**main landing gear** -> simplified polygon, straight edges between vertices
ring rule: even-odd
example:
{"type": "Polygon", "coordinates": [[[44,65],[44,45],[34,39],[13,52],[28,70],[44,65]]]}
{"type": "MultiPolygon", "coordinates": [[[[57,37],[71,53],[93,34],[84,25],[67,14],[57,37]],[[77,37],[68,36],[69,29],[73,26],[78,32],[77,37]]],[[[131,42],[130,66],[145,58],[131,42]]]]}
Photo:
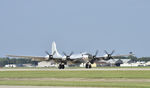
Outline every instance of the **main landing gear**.
{"type": "Polygon", "coordinates": [[[89,62],[87,62],[85,66],[85,68],[92,68],[91,63],[89,62]]]}
{"type": "Polygon", "coordinates": [[[60,63],[58,67],[60,69],[64,69],[65,67],[64,63],[60,63]]]}

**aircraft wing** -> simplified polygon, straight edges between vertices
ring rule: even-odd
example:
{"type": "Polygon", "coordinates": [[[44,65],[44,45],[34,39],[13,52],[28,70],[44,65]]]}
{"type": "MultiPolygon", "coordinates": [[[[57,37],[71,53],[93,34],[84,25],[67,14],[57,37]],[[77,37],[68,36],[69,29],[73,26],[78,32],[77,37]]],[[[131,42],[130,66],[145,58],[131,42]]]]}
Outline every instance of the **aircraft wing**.
{"type": "MultiPolygon", "coordinates": [[[[133,56],[135,54],[126,54],[124,55],[115,55],[111,56],[112,58],[121,57],[133,56]]],[[[96,57],[96,60],[105,60],[105,56],[99,56],[101,57],[96,57]]]]}
{"type": "Polygon", "coordinates": [[[35,61],[42,61],[47,59],[45,57],[35,56],[23,56],[11,55],[5,55],[8,57],[14,57],[18,58],[31,59],[35,61]]]}
{"type": "Polygon", "coordinates": [[[79,62],[83,60],[83,58],[76,58],[74,59],[70,59],[74,62],[79,62]]]}
{"type": "Polygon", "coordinates": [[[70,60],[74,61],[78,61],[83,60],[83,56],[79,54],[80,55],[72,55],[70,59],[70,60]]]}
{"type": "Polygon", "coordinates": [[[125,55],[116,55],[112,56],[113,58],[118,57],[124,57],[129,56],[133,56],[135,54],[127,54],[125,55]]]}

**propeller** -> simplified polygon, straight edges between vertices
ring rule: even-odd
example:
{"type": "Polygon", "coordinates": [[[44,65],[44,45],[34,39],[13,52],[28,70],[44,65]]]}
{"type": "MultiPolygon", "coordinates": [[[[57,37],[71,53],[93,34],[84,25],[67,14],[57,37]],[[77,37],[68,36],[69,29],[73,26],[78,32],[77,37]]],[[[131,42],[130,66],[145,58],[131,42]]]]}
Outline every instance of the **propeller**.
{"type": "Polygon", "coordinates": [[[47,51],[44,52],[49,56],[48,60],[52,60],[54,55],[56,52],[55,51],[51,54],[47,51]]]}
{"type": "Polygon", "coordinates": [[[71,60],[70,57],[73,53],[73,51],[68,55],[64,52],[62,53],[66,56],[66,60],[71,60]]]}
{"type": "Polygon", "coordinates": [[[106,56],[105,60],[108,60],[113,59],[113,60],[115,59],[111,56],[114,54],[115,50],[114,50],[110,53],[108,53],[105,49],[104,52],[105,52],[107,56],[106,56]]]}
{"type": "Polygon", "coordinates": [[[97,49],[94,55],[92,55],[91,54],[92,58],[89,62],[92,64],[93,64],[97,57],[96,57],[99,51],[97,49]]]}

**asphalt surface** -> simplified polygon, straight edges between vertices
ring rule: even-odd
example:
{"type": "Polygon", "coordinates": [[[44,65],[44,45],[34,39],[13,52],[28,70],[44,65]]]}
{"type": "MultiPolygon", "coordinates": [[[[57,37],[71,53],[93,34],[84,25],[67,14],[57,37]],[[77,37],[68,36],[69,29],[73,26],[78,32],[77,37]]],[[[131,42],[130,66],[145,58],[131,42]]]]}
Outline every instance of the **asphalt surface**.
{"type": "Polygon", "coordinates": [[[30,69],[27,68],[23,69],[25,68],[20,69],[22,68],[16,68],[18,69],[12,68],[13,69],[7,68],[9,69],[6,68],[2,69],[4,68],[0,69],[0,71],[98,71],[96,70],[103,71],[116,71],[114,70],[123,71],[124,71],[128,70],[126,71],[131,70],[135,71],[133,70],[141,71],[146,70],[150,70],[150,68],[97,68],[87,69],[83,68],[75,69],[58,69],[44,68],[36,68],[34,69],[30,68],[32,69],[28,68],[30,69]]]}

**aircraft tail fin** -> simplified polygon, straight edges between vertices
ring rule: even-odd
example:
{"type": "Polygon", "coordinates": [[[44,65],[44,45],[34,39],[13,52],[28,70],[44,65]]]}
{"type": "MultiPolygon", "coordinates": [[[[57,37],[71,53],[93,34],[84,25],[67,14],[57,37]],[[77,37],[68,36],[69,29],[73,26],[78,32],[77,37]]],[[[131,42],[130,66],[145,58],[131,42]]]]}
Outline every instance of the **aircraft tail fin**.
{"type": "Polygon", "coordinates": [[[55,55],[59,57],[60,56],[61,56],[58,52],[56,47],[56,43],[54,42],[52,42],[52,55],[55,51],[55,55]]]}

